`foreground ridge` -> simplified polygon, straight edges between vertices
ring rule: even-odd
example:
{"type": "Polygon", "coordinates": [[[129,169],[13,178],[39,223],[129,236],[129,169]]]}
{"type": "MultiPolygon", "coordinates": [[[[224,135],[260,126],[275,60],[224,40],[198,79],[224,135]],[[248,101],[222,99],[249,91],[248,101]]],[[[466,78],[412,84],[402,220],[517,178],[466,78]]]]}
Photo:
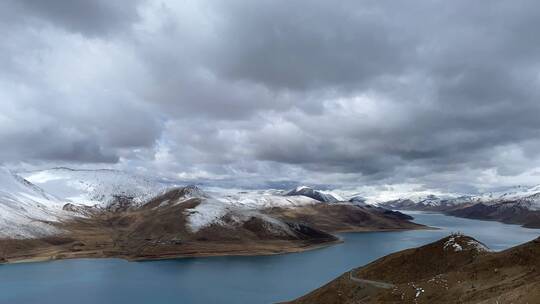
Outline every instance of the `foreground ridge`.
{"type": "Polygon", "coordinates": [[[289,303],[339,304],[366,303],[540,303],[540,238],[501,252],[492,252],[485,245],[471,237],[460,234],[453,234],[436,242],[417,248],[409,249],[385,256],[371,263],[346,273],[318,289],[289,303]]]}

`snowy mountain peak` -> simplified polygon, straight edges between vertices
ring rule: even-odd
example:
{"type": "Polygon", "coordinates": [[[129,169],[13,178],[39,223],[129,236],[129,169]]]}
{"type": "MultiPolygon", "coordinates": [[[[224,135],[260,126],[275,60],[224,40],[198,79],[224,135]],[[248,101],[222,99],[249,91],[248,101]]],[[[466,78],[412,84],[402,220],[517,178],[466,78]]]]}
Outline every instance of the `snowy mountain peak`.
{"type": "Polygon", "coordinates": [[[47,223],[57,221],[59,216],[63,214],[61,210],[63,203],[54,196],[47,193],[42,189],[33,184],[5,168],[0,168],[0,238],[6,237],[13,238],[22,238],[48,235],[56,232],[56,229],[47,223]]]}
{"type": "Polygon", "coordinates": [[[305,186],[300,186],[290,191],[285,194],[287,196],[296,196],[300,195],[309,197],[316,200],[323,202],[332,203],[343,201],[341,197],[332,193],[318,190],[305,186]]]}
{"type": "Polygon", "coordinates": [[[203,190],[197,186],[195,185],[188,185],[186,186],[181,188],[182,191],[184,196],[187,198],[206,198],[210,196],[203,190]]]}
{"type": "Polygon", "coordinates": [[[312,190],[313,190],[313,189],[307,186],[299,186],[295,188],[294,191],[297,192],[312,190]]]}
{"type": "Polygon", "coordinates": [[[31,200],[45,204],[53,202],[59,202],[60,200],[54,196],[47,193],[44,190],[21,177],[4,167],[0,167],[0,192],[4,197],[7,196],[30,199],[31,200]]]}
{"type": "Polygon", "coordinates": [[[102,169],[100,170],[79,170],[61,167],[45,170],[22,173],[29,181],[38,185],[47,191],[56,195],[67,201],[82,205],[107,207],[112,204],[116,204],[119,197],[128,199],[139,205],[164,191],[168,186],[146,177],[115,170],[102,169]]]}

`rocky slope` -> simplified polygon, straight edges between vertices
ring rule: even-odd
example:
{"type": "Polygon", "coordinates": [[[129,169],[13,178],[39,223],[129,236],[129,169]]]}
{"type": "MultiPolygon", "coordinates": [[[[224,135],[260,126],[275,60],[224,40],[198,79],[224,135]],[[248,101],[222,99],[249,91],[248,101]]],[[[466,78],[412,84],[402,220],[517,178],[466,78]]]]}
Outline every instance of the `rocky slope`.
{"type": "MultiPolygon", "coordinates": [[[[232,193],[207,193],[196,186],[174,187],[162,190],[159,185],[150,180],[133,177],[127,179],[126,185],[122,184],[121,172],[102,170],[93,172],[64,169],[30,173],[31,179],[62,197],[42,208],[52,217],[46,222],[37,211],[26,216],[35,234],[20,235],[18,240],[10,232],[0,237],[0,257],[5,261],[82,257],[122,257],[128,259],[149,259],[186,256],[237,254],[267,254],[303,250],[339,241],[331,233],[341,231],[364,231],[426,228],[411,222],[408,216],[384,209],[347,203],[330,203],[314,199],[304,195],[285,195],[272,191],[259,191],[232,193]],[[49,227],[48,233],[38,233],[41,225],[49,227]],[[75,176],[73,180],[67,178],[71,173],[75,176]]],[[[22,178],[9,175],[28,188],[41,192],[44,200],[54,197],[22,178]]],[[[14,211],[10,211],[0,216],[3,221],[14,211]]],[[[22,202],[18,200],[9,206],[19,206],[22,202]]],[[[0,201],[0,206],[7,205],[4,201],[0,201]]]]}
{"type": "Polygon", "coordinates": [[[477,240],[463,235],[452,235],[439,241],[417,248],[405,250],[384,257],[362,267],[350,271],[322,287],[290,303],[330,304],[367,303],[540,303],[540,238],[522,245],[500,252],[491,252],[477,240]]]}
{"type": "Polygon", "coordinates": [[[318,229],[334,232],[384,231],[389,230],[422,229],[426,227],[409,222],[414,218],[402,213],[389,210],[368,205],[363,206],[347,203],[334,203],[332,204],[316,204],[292,208],[283,208],[277,207],[265,210],[266,213],[281,219],[295,222],[306,223],[318,229]]]}

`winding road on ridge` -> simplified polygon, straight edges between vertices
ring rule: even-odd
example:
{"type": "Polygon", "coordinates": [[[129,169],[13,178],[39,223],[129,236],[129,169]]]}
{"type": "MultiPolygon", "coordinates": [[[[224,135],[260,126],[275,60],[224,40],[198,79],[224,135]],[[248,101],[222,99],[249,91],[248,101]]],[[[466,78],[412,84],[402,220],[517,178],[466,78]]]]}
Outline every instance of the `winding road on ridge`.
{"type": "Polygon", "coordinates": [[[396,286],[395,285],[388,283],[381,282],[369,280],[362,279],[355,277],[354,277],[352,269],[349,273],[349,279],[360,284],[364,284],[379,288],[388,289],[394,288],[396,286]]]}

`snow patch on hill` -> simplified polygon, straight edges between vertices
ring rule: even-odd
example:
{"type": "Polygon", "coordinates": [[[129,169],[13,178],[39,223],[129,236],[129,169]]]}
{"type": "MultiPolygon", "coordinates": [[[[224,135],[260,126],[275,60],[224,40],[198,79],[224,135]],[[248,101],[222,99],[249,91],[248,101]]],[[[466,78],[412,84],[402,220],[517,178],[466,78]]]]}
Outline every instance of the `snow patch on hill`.
{"type": "Polygon", "coordinates": [[[196,232],[200,230],[213,224],[224,225],[225,223],[221,220],[227,213],[231,211],[230,206],[224,205],[221,201],[214,199],[209,198],[203,201],[198,205],[194,208],[189,209],[185,210],[187,217],[188,226],[192,232],[196,232]]]}
{"type": "Polygon", "coordinates": [[[481,243],[469,237],[459,233],[454,233],[448,237],[448,238],[444,243],[443,248],[445,251],[452,250],[455,252],[458,252],[466,250],[473,250],[479,252],[484,252],[489,251],[488,247],[481,243]]]}

